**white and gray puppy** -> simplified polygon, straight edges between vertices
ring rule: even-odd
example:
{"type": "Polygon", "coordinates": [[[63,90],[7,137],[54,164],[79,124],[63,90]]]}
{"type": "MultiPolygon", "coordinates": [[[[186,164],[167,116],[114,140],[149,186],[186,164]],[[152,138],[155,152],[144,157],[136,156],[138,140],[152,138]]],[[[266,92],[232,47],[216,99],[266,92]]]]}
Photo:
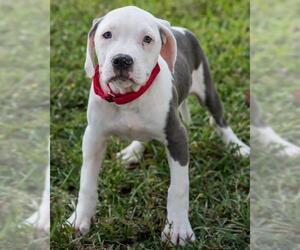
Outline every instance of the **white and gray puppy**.
{"type": "Polygon", "coordinates": [[[80,233],[85,234],[89,231],[91,219],[95,214],[97,199],[97,183],[100,166],[105,154],[107,142],[111,135],[124,136],[134,141],[117,155],[128,164],[138,162],[143,155],[144,147],[141,141],[157,140],[164,144],[171,173],[171,183],[168,191],[167,208],[167,222],[162,234],[162,240],[169,240],[174,244],[184,245],[187,240],[195,241],[195,237],[188,218],[189,202],[189,158],[187,134],[182,122],[190,119],[185,98],[190,94],[195,94],[202,105],[208,108],[214,120],[218,133],[227,146],[232,143],[238,145],[238,153],[242,155],[248,155],[250,150],[233,132],[224,119],[222,105],[212,81],[207,60],[194,35],[188,29],[171,27],[168,22],[157,18],[145,11],[136,7],[130,6],[111,11],[103,17],[95,20],[88,35],[88,39],[85,69],[89,77],[93,77],[95,73],[95,67],[92,60],[95,49],[100,71],[100,85],[105,93],[124,94],[138,91],[148,80],[154,67],[158,63],[160,67],[160,71],[150,88],[143,95],[131,102],[121,105],[103,99],[97,95],[92,87],[90,91],[87,115],[88,125],[85,131],[82,148],[83,152],[83,163],[81,171],[80,190],[76,210],[68,220],[80,233]]]}

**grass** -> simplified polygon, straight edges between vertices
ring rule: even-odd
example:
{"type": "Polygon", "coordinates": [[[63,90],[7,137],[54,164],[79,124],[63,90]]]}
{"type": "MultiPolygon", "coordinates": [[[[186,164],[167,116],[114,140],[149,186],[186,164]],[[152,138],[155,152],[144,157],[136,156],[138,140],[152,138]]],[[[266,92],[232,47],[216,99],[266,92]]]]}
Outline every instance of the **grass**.
{"type": "Polygon", "coordinates": [[[49,239],[28,228],[20,228],[21,223],[36,209],[43,189],[45,166],[47,162],[47,147],[49,132],[49,96],[49,71],[49,36],[50,32],[48,16],[49,17],[49,1],[31,0],[26,1],[19,0],[15,1],[0,1],[0,13],[1,17],[0,26],[1,35],[0,40],[0,101],[1,109],[0,132],[0,153],[1,157],[0,166],[0,226],[0,235],[1,249],[40,249],[48,245],[49,239]]]}
{"type": "MultiPolygon", "coordinates": [[[[255,95],[262,109],[265,120],[280,134],[295,144],[300,145],[300,135],[299,131],[300,117],[300,107],[294,104],[292,92],[299,89],[300,46],[298,42],[300,38],[299,13],[298,1],[290,0],[281,2],[254,0],[251,7],[251,90],[255,95]]],[[[299,183],[300,179],[299,164],[299,159],[277,158],[271,151],[266,154],[260,153],[268,151],[257,146],[255,141],[251,141],[252,152],[251,161],[251,249],[299,249],[300,224],[299,217],[299,183]]]]}
{"type": "MultiPolygon", "coordinates": [[[[178,1],[165,0],[159,3],[153,0],[143,2],[139,1],[89,1],[53,0],[51,4],[51,249],[167,249],[168,247],[160,242],[160,234],[166,220],[166,198],[169,179],[169,172],[163,147],[157,143],[147,144],[145,157],[134,171],[127,171],[121,167],[114,155],[130,142],[113,138],[109,144],[100,179],[99,190],[99,200],[96,217],[89,233],[83,237],[76,237],[73,230],[62,225],[74,209],[79,189],[79,173],[81,165],[81,143],[86,121],[86,111],[90,81],[86,79],[83,69],[87,34],[92,20],[117,7],[132,4],[148,10],[155,15],[168,20],[174,25],[187,27],[197,35],[209,59],[214,79],[227,111],[226,118],[236,132],[245,142],[249,143],[249,111],[244,101],[244,91],[249,88],[249,1],[236,1],[232,4],[225,0],[211,1],[196,0],[178,1]]],[[[193,123],[188,127],[191,158],[190,171],[190,220],[198,241],[193,245],[189,245],[185,249],[247,249],[249,245],[249,159],[240,159],[233,156],[232,151],[224,147],[214,131],[209,125],[207,112],[199,106],[193,97],[189,101],[192,113],[193,123]]]]}

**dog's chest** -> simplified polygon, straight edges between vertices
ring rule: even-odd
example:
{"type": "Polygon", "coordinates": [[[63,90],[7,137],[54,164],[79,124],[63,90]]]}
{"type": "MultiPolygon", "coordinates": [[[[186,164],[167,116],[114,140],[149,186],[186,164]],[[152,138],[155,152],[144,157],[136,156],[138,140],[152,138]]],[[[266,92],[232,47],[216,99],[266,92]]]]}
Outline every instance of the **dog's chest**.
{"type": "Polygon", "coordinates": [[[113,125],[111,128],[111,133],[118,136],[125,137],[132,139],[143,140],[150,140],[154,139],[159,140],[163,140],[164,136],[164,129],[166,121],[166,112],[161,112],[155,108],[155,104],[153,107],[143,108],[144,109],[137,108],[128,110],[124,109],[117,110],[114,115],[112,121],[113,125]]]}
{"type": "Polygon", "coordinates": [[[136,100],[130,103],[123,105],[116,105],[113,103],[108,103],[95,95],[93,89],[91,89],[88,110],[88,123],[92,126],[97,126],[105,136],[115,135],[121,137],[126,137],[130,139],[143,141],[154,140],[165,142],[165,131],[167,119],[170,107],[170,102],[172,98],[172,76],[166,63],[162,60],[160,60],[161,71],[156,80],[149,90],[136,100]]]}

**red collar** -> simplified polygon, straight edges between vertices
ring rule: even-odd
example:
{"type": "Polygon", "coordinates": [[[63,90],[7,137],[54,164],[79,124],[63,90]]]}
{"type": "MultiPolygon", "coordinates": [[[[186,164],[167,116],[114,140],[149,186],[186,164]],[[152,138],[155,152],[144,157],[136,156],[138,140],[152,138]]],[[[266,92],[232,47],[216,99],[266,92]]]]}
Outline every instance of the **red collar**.
{"type": "Polygon", "coordinates": [[[107,83],[108,90],[109,88],[109,93],[105,93],[101,87],[100,82],[100,80],[99,65],[96,65],[94,77],[93,75],[93,86],[95,94],[99,96],[103,99],[109,102],[113,102],[119,105],[126,104],[137,99],[139,97],[146,91],[149,89],[152,84],[159,73],[160,71],[160,67],[158,63],[157,63],[153,69],[149,78],[146,83],[142,86],[140,88],[137,92],[130,92],[123,94],[117,94],[113,93],[111,89],[107,83]]]}

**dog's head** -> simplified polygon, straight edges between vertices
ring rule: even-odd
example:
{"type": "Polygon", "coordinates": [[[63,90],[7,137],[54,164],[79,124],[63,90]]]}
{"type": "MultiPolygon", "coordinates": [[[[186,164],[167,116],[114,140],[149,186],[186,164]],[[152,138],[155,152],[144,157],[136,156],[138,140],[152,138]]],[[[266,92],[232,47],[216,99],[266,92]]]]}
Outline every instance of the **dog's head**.
{"type": "Polygon", "coordinates": [[[94,76],[93,54],[95,50],[101,73],[101,82],[109,83],[113,91],[117,93],[124,93],[130,91],[137,91],[146,82],[158,60],[160,54],[165,61],[172,72],[173,70],[176,58],[177,50],[176,41],[171,29],[169,22],[157,18],[145,11],[136,7],[130,6],[118,9],[110,12],[103,17],[93,21],[92,27],[88,35],[87,48],[85,66],[86,73],[90,77],[94,76]]]}

